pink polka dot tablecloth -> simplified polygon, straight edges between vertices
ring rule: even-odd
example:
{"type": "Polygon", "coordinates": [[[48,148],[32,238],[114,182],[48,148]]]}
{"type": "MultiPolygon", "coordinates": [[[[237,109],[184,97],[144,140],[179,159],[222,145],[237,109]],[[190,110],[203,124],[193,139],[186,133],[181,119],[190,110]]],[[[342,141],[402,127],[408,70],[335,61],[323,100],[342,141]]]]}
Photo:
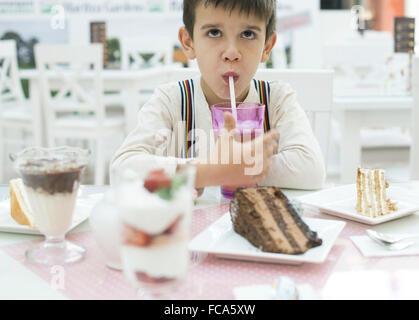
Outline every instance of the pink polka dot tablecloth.
{"type": "MultiPolygon", "coordinates": [[[[194,255],[185,282],[169,297],[175,299],[234,299],[233,289],[238,286],[265,284],[271,284],[277,276],[288,276],[294,279],[297,284],[307,283],[311,285],[315,291],[320,290],[330,274],[343,251],[345,246],[338,241],[333,247],[329,254],[328,258],[323,264],[304,264],[295,266],[220,259],[213,256],[194,255]]],[[[64,285],[59,290],[67,297],[71,299],[138,299],[136,292],[125,279],[122,272],[108,268],[105,264],[105,259],[90,231],[71,233],[67,238],[71,242],[84,246],[87,250],[86,256],[81,262],[64,266],[64,285]]],[[[24,251],[43,240],[35,240],[4,246],[0,248],[2,250],[29,269],[46,282],[54,286],[54,271],[49,267],[39,266],[25,261],[24,251]]],[[[192,223],[192,237],[197,235],[229,210],[228,202],[218,206],[194,211],[192,223]]],[[[346,226],[341,235],[347,237],[363,231],[358,226],[346,226]]]]}

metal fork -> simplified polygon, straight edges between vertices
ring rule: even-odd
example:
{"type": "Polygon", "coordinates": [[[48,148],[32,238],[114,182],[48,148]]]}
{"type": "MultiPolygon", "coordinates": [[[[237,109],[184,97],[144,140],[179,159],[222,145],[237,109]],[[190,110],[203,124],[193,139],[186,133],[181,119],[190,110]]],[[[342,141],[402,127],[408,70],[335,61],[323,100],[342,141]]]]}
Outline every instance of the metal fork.
{"type": "Polygon", "coordinates": [[[372,236],[386,243],[391,244],[404,240],[414,238],[418,238],[419,234],[412,234],[400,235],[386,234],[382,233],[369,229],[366,231],[368,235],[372,236]]]}
{"type": "Polygon", "coordinates": [[[393,251],[402,250],[415,244],[415,242],[411,241],[401,241],[406,239],[402,239],[396,242],[388,242],[384,241],[375,235],[376,232],[372,230],[367,230],[367,235],[373,240],[377,243],[389,250],[395,250],[393,251]]]}

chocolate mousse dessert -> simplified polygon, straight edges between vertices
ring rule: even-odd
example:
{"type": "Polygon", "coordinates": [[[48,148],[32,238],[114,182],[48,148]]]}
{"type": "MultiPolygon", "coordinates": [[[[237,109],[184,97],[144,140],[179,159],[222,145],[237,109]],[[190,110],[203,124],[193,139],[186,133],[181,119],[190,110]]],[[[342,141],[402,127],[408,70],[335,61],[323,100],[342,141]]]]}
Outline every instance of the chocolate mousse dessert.
{"type": "Polygon", "coordinates": [[[74,188],[74,183],[79,181],[81,172],[86,165],[80,163],[74,159],[59,159],[55,158],[51,159],[45,158],[40,158],[38,159],[29,159],[21,162],[19,165],[20,170],[25,186],[37,190],[41,190],[52,195],[56,193],[72,193],[74,188]]]}
{"type": "Polygon", "coordinates": [[[88,151],[65,147],[53,148],[49,149],[36,147],[27,149],[16,155],[15,166],[22,178],[31,208],[32,208],[36,224],[41,232],[47,236],[56,237],[63,236],[71,226],[73,213],[80,182],[80,177],[82,170],[86,167],[88,160],[88,151]]]}
{"type": "Polygon", "coordinates": [[[27,148],[15,154],[10,154],[10,158],[14,163],[14,167],[22,178],[25,194],[27,195],[28,205],[32,210],[32,215],[34,219],[34,224],[40,233],[45,236],[45,241],[38,246],[26,250],[25,255],[29,261],[48,265],[61,265],[78,261],[84,257],[86,249],[66,241],[65,236],[73,221],[73,215],[80,182],[80,176],[83,169],[87,166],[91,151],[78,148],[66,146],[52,148],[34,147],[27,148]]]}
{"type": "Polygon", "coordinates": [[[234,230],[236,232],[245,238],[252,244],[263,251],[268,252],[291,254],[302,254],[311,248],[316,247],[322,244],[322,240],[318,238],[317,233],[311,230],[303,221],[295,208],[278,187],[259,187],[257,188],[240,188],[234,192],[234,198],[230,204],[230,213],[234,230]]]}

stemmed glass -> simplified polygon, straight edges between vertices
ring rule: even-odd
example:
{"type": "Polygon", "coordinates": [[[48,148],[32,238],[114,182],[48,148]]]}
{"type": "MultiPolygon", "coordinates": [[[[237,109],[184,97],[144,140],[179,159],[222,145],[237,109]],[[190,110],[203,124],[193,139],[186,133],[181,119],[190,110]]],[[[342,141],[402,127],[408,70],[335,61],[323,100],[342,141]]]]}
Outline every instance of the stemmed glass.
{"type": "Polygon", "coordinates": [[[14,164],[15,169],[22,178],[29,205],[32,210],[36,227],[45,237],[45,241],[38,247],[28,249],[25,254],[27,259],[33,262],[50,265],[61,265],[78,261],[83,258],[86,249],[66,241],[65,236],[72,223],[73,213],[80,183],[80,176],[82,171],[87,165],[90,155],[89,150],[64,146],[65,147],[49,148],[33,147],[25,149],[15,154],[9,154],[14,164]]]}
{"type": "Polygon", "coordinates": [[[168,295],[181,284],[187,273],[189,261],[188,243],[193,203],[195,168],[187,165],[175,173],[170,174],[163,169],[149,164],[145,164],[134,169],[130,167],[117,171],[114,185],[119,221],[119,227],[121,238],[121,258],[125,277],[138,291],[139,297],[146,299],[167,299],[168,295]]]}

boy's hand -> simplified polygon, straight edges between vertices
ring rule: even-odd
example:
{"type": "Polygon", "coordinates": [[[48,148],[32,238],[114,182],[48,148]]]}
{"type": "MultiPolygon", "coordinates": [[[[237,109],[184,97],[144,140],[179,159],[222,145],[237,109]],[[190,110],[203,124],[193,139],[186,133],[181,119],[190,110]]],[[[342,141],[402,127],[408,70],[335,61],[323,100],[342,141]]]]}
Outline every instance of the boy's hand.
{"type": "Polygon", "coordinates": [[[235,129],[236,125],[235,120],[231,113],[224,112],[224,130],[217,140],[215,147],[215,151],[210,158],[210,163],[215,164],[217,168],[216,172],[217,182],[214,184],[221,185],[237,186],[242,185],[251,185],[260,182],[266,177],[273,162],[273,157],[277,147],[278,134],[275,129],[265,134],[260,135],[253,139],[243,142],[241,140],[239,132],[235,129]]]}

